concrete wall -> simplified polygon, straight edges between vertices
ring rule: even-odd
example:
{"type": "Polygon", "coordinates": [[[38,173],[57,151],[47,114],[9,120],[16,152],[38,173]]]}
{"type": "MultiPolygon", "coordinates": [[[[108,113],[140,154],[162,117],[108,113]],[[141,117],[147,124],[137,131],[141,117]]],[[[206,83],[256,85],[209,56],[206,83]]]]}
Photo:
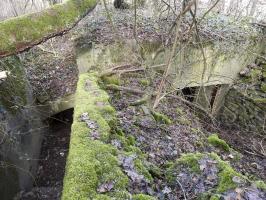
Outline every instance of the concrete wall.
{"type": "Polygon", "coordinates": [[[242,93],[235,89],[231,89],[226,96],[223,108],[221,110],[219,118],[229,126],[236,127],[247,130],[252,131],[260,132],[265,134],[266,124],[266,104],[262,102],[256,102],[256,100],[255,100],[243,95],[242,93]]]}
{"type": "Polygon", "coordinates": [[[25,74],[24,67],[21,63],[18,57],[13,56],[5,59],[1,59],[0,66],[0,70],[8,70],[10,73],[6,80],[0,84],[0,139],[1,143],[0,148],[0,161],[1,165],[0,170],[0,189],[1,199],[11,199],[14,197],[15,193],[21,190],[30,189],[34,181],[34,176],[36,172],[42,140],[42,134],[45,130],[35,106],[30,87],[27,82],[25,74]]]}

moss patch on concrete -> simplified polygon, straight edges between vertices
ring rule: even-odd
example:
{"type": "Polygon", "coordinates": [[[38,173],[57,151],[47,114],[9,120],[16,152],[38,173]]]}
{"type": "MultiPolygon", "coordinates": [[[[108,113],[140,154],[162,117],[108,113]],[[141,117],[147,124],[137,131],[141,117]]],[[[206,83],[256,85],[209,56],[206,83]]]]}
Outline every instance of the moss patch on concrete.
{"type": "Polygon", "coordinates": [[[108,122],[112,121],[114,117],[114,110],[107,104],[108,100],[108,95],[104,92],[100,90],[96,83],[96,79],[94,74],[82,74],[80,78],[78,85],[76,96],[76,103],[74,115],[74,121],[72,125],[72,129],[70,147],[64,181],[64,187],[62,197],[62,199],[70,200],[75,199],[88,199],[88,197],[95,198],[97,197],[97,188],[99,184],[112,180],[115,180],[115,190],[126,190],[128,179],[119,168],[116,156],[118,151],[110,145],[103,143],[109,138],[110,129],[108,122]],[[87,127],[86,123],[81,121],[79,117],[85,112],[89,113],[89,118],[97,124],[99,128],[98,131],[102,140],[94,140],[90,138],[91,130],[87,127]],[[103,102],[102,106],[97,106],[97,102],[103,102]]]}
{"type": "Polygon", "coordinates": [[[64,3],[55,5],[52,7],[43,11],[18,17],[9,19],[2,22],[0,22],[0,57],[8,55],[13,54],[19,51],[22,51],[29,47],[55,35],[70,29],[84,16],[91,10],[96,6],[97,0],[69,0],[64,3]]]}
{"type": "MultiPolygon", "coordinates": [[[[132,146],[134,139],[125,137],[122,131],[116,127],[115,111],[108,102],[109,97],[106,92],[100,89],[97,83],[97,74],[93,73],[80,75],[76,95],[76,104],[74,112],[74,120],[73,120],[69,154],[67,161],[62,198],[63,200],[84,199],[130,199],[130,195],[127,189],[129,182],[129,178],[123,171],[119,163],[118,156],[121,155],[141,154],[141,151],[136,147],[132,146]],[[93,138],[93,134],[96,131],[89,127],[87,123],[82,120],[81,117],[83,113],[88,113],[88,117],[90,121],[97,125],[98,138],[93,138]],[[113,187],[110,191],[100,192],[97,189],[102,185],[111,182],[115,185],[113,187]],[[124,147],[125,151],[119,149],[108,143],[112,139],[118,139],[124,147]]],[[[152,180],[151,176],[140,159],[140,155],[135,161],[136,170],[140,173],[144,175],[147,180],[152,180]]]]}

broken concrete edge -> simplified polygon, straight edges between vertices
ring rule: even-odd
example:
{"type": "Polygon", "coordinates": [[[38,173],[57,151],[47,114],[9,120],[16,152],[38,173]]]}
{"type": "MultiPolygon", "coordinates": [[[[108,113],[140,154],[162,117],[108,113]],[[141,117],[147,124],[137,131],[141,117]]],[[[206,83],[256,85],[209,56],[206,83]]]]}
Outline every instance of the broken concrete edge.
{"type": "Polygon", "coordinates": [[[0,22],[0,58],[20,52],[32,47],[48,39],[57,35],[63,34],[68,31],[72,28],[87,14],[96,6],[98,0],[69,0],[64,3],[58,4],[39,12],[25,15],[13,18],[0,22]]]}
{"type": "Polygon", "coordinates": [[[218,172],[218,185],[210,190],[202,194],[202,199],[216,199],[214,198],[220,199],[220,196],[224,193],[237,188],[241,186],[234,182],[234,178],[236,177],[241,180],[247,184],[252,185],[263,191],[266,191],[266,183],[261,180],[251,180],[246,176],[238,172],[231,166],[229,162],[223,161],[217,154],[212,152],[213,153],[188,153],[184,154],[178,159],[173,163],[169,163],[166,173],[167,182],[172,183],[175,181],[178,174],[176,173],[182,172],[179,170],[184,170],[183,167],[188,168],[189,172],[197,174],[201,173],[201,167],[199,161],[204,158],[208,158],[213,160],[213,162],[217,164],[218,172]]]}
{"type": "MultiPolygon", "coordinates": [[[[120,166],[119,161],[119,156],[124,155],[137,155],[138,159],[142,159],[141,151],[130,142],[121,132],[116,134],[115,126],[116,122],[115,111],[108,101],[109,97],[105,91],[101,90],[97,82],[98,80],[96,73],[89,73],[85,74],[81,74],[79,78],[75,99],[75,103],[73,120],[70,143],[69,154],[67,160],[66,169],[62,194],[62,200],[67,200],[80,199],[78,200],[97,199],[105,200],[112,199],[130,199],[132,196],[127,190],[129,182],[129,179],[120,166]],[[123,145],[128,145],[126,151],[120,150],[107,142],[117,135],[123,145]],[[99,192],[99,186],[112,182],[112,188],[103,192],[99,192]],[[86,116],[86,121],[82,120],[81,116],[86,116]],[[88,123],[93,125],[88,127],[88,123]],[[97,138],[93,137],[98,134],[97,138]]],[[[138,172],[149,178],[149,172],[141,162],[138,162],[138,172]]],[[[155,198],[142,194],[133,195],[134,200],[151,200],[155,198]]]]}

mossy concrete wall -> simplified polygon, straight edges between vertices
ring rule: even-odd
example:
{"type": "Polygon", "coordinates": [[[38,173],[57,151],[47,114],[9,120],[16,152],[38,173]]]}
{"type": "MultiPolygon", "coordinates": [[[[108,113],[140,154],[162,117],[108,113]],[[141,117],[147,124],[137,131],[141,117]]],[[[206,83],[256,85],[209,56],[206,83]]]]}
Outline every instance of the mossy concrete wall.
{"type": "MultiPolygon", "coordinates": [[[[206,60],[206,68],[205,66],[201,50],[198,46],[192,45],[187,46],[181,56],[179,52],[172,61],[171,69],[170,73],[173,83],[176,88],[195,87],[203,85],[205,86],[220,85],[230,85],[237,79],[239,72],[249,64],[255,61],[257,54],[261,52],[262,48],[259,41],[251,39],[242,45],[240,44],[236,45],[230,44],[226,50],[228,43],[224,44],[220,41],[211,43],[210,42],[204,45],[204,49],[206,60]],[[225,44],[225,50],[223,47],[225,44]]],[[[80,67],[81,72],[84,72],[92,67],[100,69],[102,65],[111,65],[115,63],[129,63],[133,64],[138,62],[132,55],[136,54],[137,46],[130,40],[122,41],[118,44],[113,44],[106,46],[97,45],[89,50],[84,52],[78,57],[77,61],[80,67]]],[[[157,53],[160,49],[160,44],[157,42],[149,42],[145,41],[139,44],[141,47],[141,56],[145,59],[141,66],[146,66],[147,68],[162,65],[161,67],[152,68],[160,71],[165,69],[165,66],[163,66],[166,62],[170,53],[170,49],[166,48],[161,53],[157,53]]]]}
{"type": "MultiPolygon", "coordinates": [[[[83,200],[91,199],[108,200],[114,199],[121,200],[131,199],[132,195],[127,191],[129,179],[120,167],[118,156],[125,155],[138,154],[134,149],[137,147],[129,146],[126,153],[121,150],[119,150],[108,142],[111,134],[115,132],[114,128],[116,123],[115,112],[114,108],[107,102],[109,98],[106,92],[101,89],[98,84],[97,73],[86,73],[80,75],[75,98],[74,117],[72,127],[69,154],[67,160],[62,197],[62,200],[72,200],[76,199],[83,200]],[[96,189],[101,185],[111,182],[115,185],[113,187],[110,191],[100,192],[96,189]]],[[[140,195],[133,195],[133,199],[154,199],[144,194],[143,197],[140,195]]],[[[123,141],[127,141],[126,137],[120,134],[119,138],[123,141]]],[[[143,167],[140,162],[141,169],[143,167]]]]}
{"type": "Polygon", "coordinates": [[[37,108],[40,113],[42,113],[42,118],[45,119],[64,111],[70,109],[70,108],[74,108],[75,104],[75,96],[76,95],[72,94],[57,99],[53,101],[49,101],[38,105],[37,108]]]}
{"type": "Polygon", "coordinates": [[[0,22],[0,57],[2,57],[16,53],[22,51],[35,45],[45,40],[58,34],[62,34],[73,27],[78,21],[96,6],[97,0],[69,0],[64,3],[55,5],[43,11],[14,18],[9,19],[2,22],[0,22]]]}
{"type": "Polygon", "coordinates": [[[235,49],[228,49],[228,51],[222,49],[223,43],[219,44],[218,42],[211,44],[206,44],[203,49],[205,53],[206,65],[200,47],[191,46],[187,48],[183,55],[177,55],[174,61],[173,66],[172,73],[177,75],[176,76],[174,81],[174,85],[179,88],[201,86],[201,85],[208,86],[213,85],[228,84],[232,84],[237,77],[238,77],[238,73],[250,63],[255,61],[256,57],[255,53],[259,53],[261,49],[259,45],[255,45],[255,43],[251,40],[249,45],[241,47],[241,45],[235,47],[235,49]]]}

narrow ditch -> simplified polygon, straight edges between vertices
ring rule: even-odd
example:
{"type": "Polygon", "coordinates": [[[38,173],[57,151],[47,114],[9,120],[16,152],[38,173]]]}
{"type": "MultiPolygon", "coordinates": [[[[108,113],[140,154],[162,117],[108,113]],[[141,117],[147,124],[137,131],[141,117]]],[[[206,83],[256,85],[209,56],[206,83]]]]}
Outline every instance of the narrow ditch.
{"type": "Polygon", "coordinates": [[[71,125],[73,121],[73,113],[74,109],[72,108],[59,113],[53,116],[46,120],[46,122],[48,125],[48,130],[44,132],[44,137],[38,164],[37,172],[34,183],[34,186],[31,191],[21,191],[14,199],[21,200],[34,200],[38,199],[43,200],[58,200],[60,199],[63,186],[63,181],[65,170],[66,161],[68,153],[69,147],[71,129],[71,125]]]}

